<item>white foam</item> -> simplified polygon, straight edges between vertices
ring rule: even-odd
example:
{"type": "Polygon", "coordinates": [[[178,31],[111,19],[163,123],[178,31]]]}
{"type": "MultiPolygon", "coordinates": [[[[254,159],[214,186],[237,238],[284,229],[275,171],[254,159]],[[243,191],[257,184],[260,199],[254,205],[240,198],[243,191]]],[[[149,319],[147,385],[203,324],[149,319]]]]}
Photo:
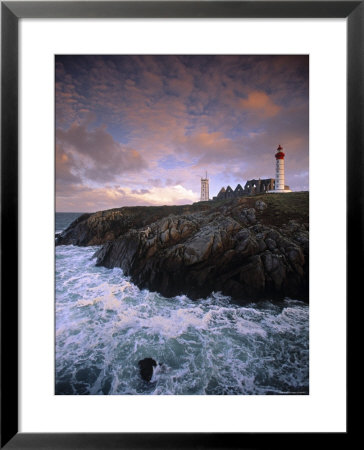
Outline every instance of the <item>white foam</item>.
{"type": "Polygon", "coordinates": [[[56,272],[56,367],[59,392],[102,394],[252,394],[306,392],[308,387],[308,306],[288,299],[281,307],[268,302],[259,306],[252,304],[242,308],[229,302],[229,298],[215,292],[209,298],[196,302],[183,295],[173,299],[166,299],[156,293],[140,290],[125,277],[120,269],[111,270],[95,266],[95,260],[91,258],[96,248],[57,247],[56,272]],[[152,357],[161,364],[155,368],[151,383],[147,385],[141,381],[138,371],[137,361],[146,357],[152,357]]]}

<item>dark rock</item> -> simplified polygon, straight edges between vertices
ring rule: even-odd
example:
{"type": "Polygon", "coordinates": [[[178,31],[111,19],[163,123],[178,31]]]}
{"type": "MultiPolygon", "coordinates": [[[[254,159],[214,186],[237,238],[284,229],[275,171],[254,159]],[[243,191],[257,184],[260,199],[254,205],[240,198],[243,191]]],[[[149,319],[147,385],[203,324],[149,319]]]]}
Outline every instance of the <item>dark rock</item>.
{"type": "Polygon", "coordinates": [[[140,370],[140,374],[143,380],[147,381],[148,383],[151,379],[153,374],[153,367],[154,367],[158,366],[155,360],[151,358],[143,358],[145,359],[139,361],[138,363],[140,370]]]}
{"type": "Polygon", "coordinates": [[[184,294],[194,299],[208,297],[213,291],[232,296],[236,300],[242,302],[269,298],[289,296],[304,299],[308,298],[309,251],[308,214],[308,192],[245,197],[219,202],[200,202],[192,205],[149,207],[125,207],[81,216],[56,238],[56,245],[102,245],[95,254],[97,265],[109,268],[118,267],[139,287],[158,292],[167,297],[184,294]]]}
{"type": "Polygon", "coordinates": [[[268,248],[268,249],[272,251],[273,250],[278,247],[277,246],[276,241],[270,238],[267,238],[265,241],[265,243],[268,248]]]}
{"type": "Polygon", "coordinates": [[[308,291],[308,232],[294,224],[287,227],[268,226],[255,223],[255,209],[233,204],[230,208],[225,205],[221,215],[216,210],[194,213],[189,215],[169,216],[149,225],[147,236],[144,229],[130,231],[116,240],[105,245],[96,252],[97,264],[110,268],[119,266],[139,287],[158,292],[167,297],[184,294],[194,299],[206,297],[214,291],[232,296],[236,301],[258,300],[269,296],[306,298],[308,291]]]}
{"type": "Polygon", "coordinates": [[[256,221],[256,216],[255,214],[256,212],[254,208],[245,208],[241,210],[241,216],[240,220],[245,224],[254,224],[256,221]]]}
{"type": "MultiPolygon", "coordinates": [[[[188,213],[196,211],[203,211],[211,209],[214,205],[206,201],[204,204],[199,204],[175,206],[139,207],[126,207],[97,212],[92,214],[88,213],[80,216],[65,230],[56,238],[56,245],[71,245],[86,246],[99,245],[116,239],[132,229],[140,228],[144,227],[147,236],[148,225],[171,214],[179,214],[188,213]]],[[[174,237],[173,230],[171,236],[174,237]]]]}
{"type": "Polygon", "coordinates": [[[262,211],[266,209],[267,208],[267,204],[263,201],[261,200],[257,200],[259,201],[256,201],[255,205],[255,209],[259,210],[257,211],[262,211]]]}

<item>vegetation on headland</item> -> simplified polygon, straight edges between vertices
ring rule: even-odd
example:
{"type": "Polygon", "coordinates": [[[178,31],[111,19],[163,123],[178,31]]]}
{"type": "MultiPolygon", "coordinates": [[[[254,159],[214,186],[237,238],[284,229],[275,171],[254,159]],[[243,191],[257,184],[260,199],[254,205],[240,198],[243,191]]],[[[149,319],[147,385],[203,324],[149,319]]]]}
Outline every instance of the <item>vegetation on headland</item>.
{"type": "Polygon", "coordinates": [[[100,245],[118,238],[130,229],[143,227],[170,215],[191,214],[197,212],[220,210],[222,207],[253,208],[258,200],[264,201],[268,207],[262,211],[258,212],[260,223],[267,225],[281,226],[291,220],[295,220],[303,224],[309,222],[309,192],[294,192],[286,194],[262,194],[231,199],[205,202],[198,202],[188,205],[138,206],[124,207],[84,214],[79,217],[57,238],[56,245],[71,245],[83,246],[100,245]]]}

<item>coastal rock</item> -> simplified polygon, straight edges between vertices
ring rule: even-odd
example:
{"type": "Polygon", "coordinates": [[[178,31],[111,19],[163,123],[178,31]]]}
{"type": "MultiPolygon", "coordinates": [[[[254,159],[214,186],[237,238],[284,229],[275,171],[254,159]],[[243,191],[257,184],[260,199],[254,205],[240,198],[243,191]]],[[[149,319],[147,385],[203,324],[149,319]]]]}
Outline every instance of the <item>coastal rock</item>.
{"type": "Polygon", "coordinates": [[[194,299],[207,297],[213,292],[220,292],[242,302],[267,298],[280,298],[287,296],[308,299],[308,230],[296,221],[284,226],[266,225],[257,222],[255,208],[246,208],[246,204],[235,202],[220,208],[189,214],[171,215],[148,225],[147,235],[145,228],[133,229],[113,241],[106,244],[94,254],[97,258],[96,265],[110,268],[119,266],[128,277],[140,287],[158,292],[167,297],[184,294],[194,299]]]}
{"type": "Polygon", "coordinates": [[[266,209],[267,208],[267,204],[263,201],[261,200],[257,200],[255,204],[255,209],[259,211],[262,211],[266,209]]]}
{"type": "Polygon", "coordinates": [[[145,381],[150,382],[151,379],[153,375],[153,367],[154,367],[158,366],[155,360],[151,358],[143,358],[145,359],[139,361],[138,364],[140,371],[141,378],[145,381]]]}
{"type": "MultiPolygon", "coordinates": [[[[140,207],[126,207],[97,212],[92,214],[88,213],[80,216],[65,230],[56,237],[56,245],[68,245],[87,246],[100,245],[116,239],[130,230],[143,227],[145,236],[148,237],[148,225],[160,219],[165,218],[171,214],[180,214],[207,210],[213,207],[213,204],[206,203],[201,204],[174,206],[140,207]]],[[[172,230],[171,236],[174,237],[174,231],[172,230]]],[[[168,227],[168,220],[165,226],[168,227]]]]}

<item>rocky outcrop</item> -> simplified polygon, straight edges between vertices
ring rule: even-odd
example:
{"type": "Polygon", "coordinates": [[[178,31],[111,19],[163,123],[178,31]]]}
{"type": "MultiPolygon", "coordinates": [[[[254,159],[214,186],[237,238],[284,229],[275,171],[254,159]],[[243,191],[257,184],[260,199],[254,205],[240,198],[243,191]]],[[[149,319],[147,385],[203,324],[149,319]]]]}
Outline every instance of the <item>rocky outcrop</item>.
{"type": "Polygon", "coordinates": [[[155,360],[151,358],[143,358],[145,359],[139,361],[138,364],[140,372],[141,378],[145,381],[149,382],[152,378],[153,374],[153,368],[157,366],[157,364],[155,360]]]}
{"type": "Polygon", "coordinates": [[[105,245],[96,252],[97,264],[110,268],[119,266],[139,287],[158,292],[167,297],[185,294],[192,298],[202,298],[219,291],[241,302],[269,298],[280,298],[287,296],[304,299],[308,299],[308,256],[309,250],[308,219],[306,215],[301,221],[291,220],[284,224],[267,224],[264,218],[271,217],[276,218],[278,209],[268,212],[273,207],[264,201],[256,204],[239,199],[210,209],[189,214],[172,214],[138,229],[132,229],[105,245]]]}
{"type": "Polygon", "coordinates": [[[92,214],[87,213],[82,215],[77,219],[64,231],[56,236],[56,245],[72,245],[83,246],[100,245],[116,239],[131,229],[143,227],[162,218],[167,216],[172,213],[177,214],[192,212],[198,210],[205,210],[209,209],[214,205],[206,203],[205,205],[201,204],[174,206],[142,207],[126,207],[104,211],[100,211],[92,214]]]}
{"type": "MultiPolygon", "coordinates": [[[[99,245],[115,239],[129,230],[134,225],[130,216],[118,210],[111,210],[109,211],[102,211],[92,214],[84,214],[74,221],[66,230],[56,237],[56,245],[67,245],[71,244],[80,246],[99,245]]],[[[136,220],[136,226],[143,226],[142,220],[139,224],[136,220]]]]}

